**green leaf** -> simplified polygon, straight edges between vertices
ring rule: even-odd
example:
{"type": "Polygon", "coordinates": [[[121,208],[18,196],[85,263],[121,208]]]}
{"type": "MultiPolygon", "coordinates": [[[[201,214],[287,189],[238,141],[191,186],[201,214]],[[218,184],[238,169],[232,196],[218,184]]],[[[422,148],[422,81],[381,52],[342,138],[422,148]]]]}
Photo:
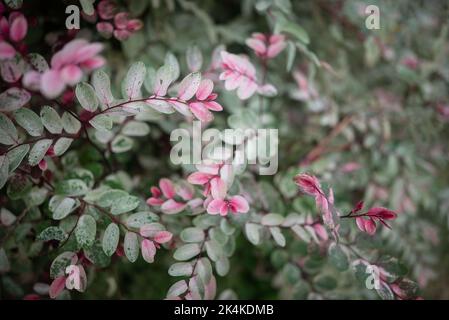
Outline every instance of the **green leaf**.
{"type": "Polygon", "coordinates": [[[61,182],[56,185],[56,191],[55,189],[56,194],[64,195],[74,197],[84,195],[88,190],[88,188],[84,181],[77,179],[68,179],[70,180],[65,180],[61,182]]]}
{"type": "Polygon", "coordinates": [[[86,110],[90,112],[94,112],[97,110],[98,106],[98,101],[94,88],[89,84],[85,82],[80,82],[82,83],[77,84],[75,91],[76,96],[81,106],[86,110]]]}
{"type": "Polygon", "coordinates": [[[0,114],[0,143],[6,145],[12,145],[17,143],[18,141],[18,134],[16,129],[12,121],[5,115],[1,113],[0,114]]]}
{"type": "Polygon", "coordinates": [[[110,131],[112,128],[113,124],[112,119],[109,115],[103,114],[98,114],[89,121],[90,124],[96,129],[100,131],[110,131]]]}
{"type": "Polygon", "coordinates": [[[222,276],[222,277],[227,275],[229,271],[230,267],[230,263],[228,258],[223,256],[222,255],[215,263],[215,268],[217,272],[218,275],[222,276]]]}
{"type": "Polygon", "coordinates": [[[91,16],[95,13],[95,10],[93,5],[94,1],[95,0],[80,0],[80,3],[83,11],[86,15],[91,16]]]}
{"type": "Polygon", "coordinates": [[[96,266],[100,268],[105,268],[109,265],[111,260],[110,257],[105,254],[102,248],[101,244],[97,239],[92,246],[84,249],[84,253],[87,259],[91,262],[96,266]]]}
{"type": "Polygon", "coordinates": [[[149,125],[143,122],[134,120],[127,123],[126,123],[122,130],[122,133],[127,136],[145,136],[150,132],[150,128],[149,125]]]}
{"type": "Polygon", "coordinates": [[[54,134],[58,134],[62,133],[62,121],[59,115],[54,109],[49,106],[44,106],[41,110],[40,114],[42,122],[44,126],[50,133],[54,134]]]}
{"type": "Polygon", "coordinates": [[[48,70],[49,68],[49,66],[47,62],[43,56],[39,54],[35,53],[31,53],[27,55],[28,61],[32,66],[35,69],[39,72],[42,73],[48,70]]]}
{"type": "Polygon", "coordinates": [[[334,289],[337,287],[337,283],[336,279],[330,276],[326,275],[318,275],[318,276],[314,278],[314,284],[317,289],[321,291],[329,291],[334,289]]]}
{"type": "Polygon", "coordinates": [[[92,83],[96,93],[99,100],[102,105],[107,106],[111,105],[114,100],[114,98],[111,91],[110,83],[110,79],[108,75],[102,70],[98,70],[93,73],[92,79],[92,83]]]}
{"type": "Polygon", "coordinates": [[[67,251],[69,252],[64,252],[57,256],[52,263],[50,267],[50,276],[53,280],[54,279],[65,274],[65,270],[68,265],[70,265],[72,259],[77,255],[73,252],[71,252],[67,251]]]}
{"type": "Polygon", "coordinates": [[[0,248],[0,275],[1,273],[5,273],[9,271],[10,271],[10,264],[5,252],[4,248],[0,248]]]}
{"type": "Polygon", "coordinates": [[[53,141],[52,139],[43,139],[36,142],[31,149],[30,153],[29,151],[28,161],[31,166],[34,166],[38,164],[44,157],[46,153],[50,147],[53,141]]]}
{"type": "Polygon", "coordinates": [[[131,211],[138,207],[139,203],[139,198],[138,198],[134,196],[127,195],[127,196],[119,198],[113,201],[111,208],[111,212],[113,215],[117,215],[131,211]]]}
{"type": "Polygon", "coordinates": [[[43,132],[43,125],[41,120],[39,116],[28,108],[22,108],[15,111],[14,114],[15,119],[18,124],[27,131],[29,135],[36,137],[41,136],[43,132]]]}
{"type": "Polygon", "coordinates": [[[103,192],[98,199],[98,200],[95,201],[97,205],[101,206],[102,207],[110,207],[113,203],[115,201],[120,198],[124,198],[125,197],[129,194],[125,191],[117,189],[108,189],[110,190],[103,191],[103,192]]]}
{"type": "Polygon", "coordinates": [[[394,300],[394,294],[390,288],[387,284],[382,282],[379,289],[376,289],[376,291],[380,297],[384,300],[394,300]]]}
{"type": "Polygon", "coordinates": [[[74,134],[78,133],[81,128],[81,123],[72,115],[68,112],[64,112],[61,118],[62,124],[65,131],[70,134],[74,134]]]}
{"type": "Polygon", "coordinates": [[[124,98],[134,99],[140,96],[140,89],[142,85],[145,78],[146,68],[143,62],[137,62],[132,64],[122,84],[122,91],[124,98]]]}
{"type": "Polygon", "coordinates": [[[299,25],[293,22],[292,22],[285,20],[281,22],[279,27],[281,32],[285,32],[290,34],[297,38],[297,40],[298,40],[307,45],[310,41],[310,39],[306,31],[299,25]]]}
{"type": "Polygon", "coordinates": [[[197,244],[186,244],[176,249],[176,250],[173,256],[175,260],[182,261],[190,260],[192,258],[196,256],[200,253],[200,246],[197,244]]]}
{"type": "Polygon", "coordinates": [[[63,241],[67,236],[66,232],[59,227],[54,226],[50,226],[45,229],[37,236],[37,240],[47,241],[52,240],[63,241]]]}
{"type": "Polygon", "coordinates": [[[58,139],[54,145],[54,152],[56,156],[60,156],[66,152],[70,146],[74,139],[62,137],[58,139]]]}
{"type": "Polygon", "coordinates": [[[27,154],[30,149],[30,145],[29,144],[25,144],[17,147],[13,149],[7,153],[7,156],[9,160],[9,171],[10,173],[14,172],[21,163],[27,154]]]}
{"type": "Polygon", "coordinates": [[[247,239],[252,243],[252,244],[257,245],[260,243],[260,228],[262,228],[258,225],[253,223],[246,223],[245,226],[245,231],[247,239]]]}
{"type": "Polygon", "coordinates": [[[159,221],[159,217],[155,214],[151,212],[139,212],[132,214],[127,218],[126,223],[128,227],[135,228],[139,228],[144,225],[159,221]]]}
{"type": "Polygon", "coordinates": [[[50,200],[49,204],[49,208],[52,213],[53,213],[52,217],[56,220],[61,220],[63,219],[72,212],[75,207],[76,203],[74,199],[61,196],[53,196],[50,200]]]}
{"type": "Polygon", "coordinates": [[[6,183],[8,179],[9,175],[9,160],[7,156],[2,156],[4,155],[0,156],[0,188],[1,190],[6,183]]]}
{"type": "Polygon", "coordinates": [[[137,235],[136,233],[127,231],[125,235],[124,244],[124,248],[125,254],[129,261],[133,263],[137,260],[139,253],[139,244],[137,235]]]}
{"type": "Polygon", "coordinates": [[[330,264],[331,263],[337,270],[342,271],[346,271],[349,267],[349,263],[347,254],[344,252],[340,246],[334,243],[332,243],[329,247],[328,251],[330,264]]]}
{"type": "Polygon", "coordinates": [[[191,242],[195,243],[196,242],[200,242],[204,240],[205,236],[205,235],[204,231],[199,228],[194,227],[190,227],[183,230],[180,235],[181,240],[188,243],[191,242]]]}
{"type": "Polygon", "coordinates": [[[284,219],[284,217],[278,214],[273,213],[269,213],[269,214],[264,215],[261,220],[261,223],[266,226],[277,226],[283,223],[284,219]]]}
{"type": "Polygon", "coordinates": [[[103,250],[107,256],[112,256],[115,252],[117,248],[119,242],[119,238],[120,232],[118,225],[114,223],[110,223],[106,229],[103,238],[102,242],[102,246],[103,250]]]}
{"type": "Polygon", "coordinates": [[[8,112],[16,110],[20,108],[26,104],[30,100],[31,96],[27,90],[15,87],[12,87],[0,94],[0,112],[8,112]]]}
{"type": "Polygon", "coordinates": [[[268,229],[270,229],[270,232],[272,236],[275,241],[279,246],[284,247],[286,244],[286,240],[279,227],[272,227],[268,229]]]}
{"type": "Polygon", "coordinates": [[[181,280],[177,282],[170,287],[167,294],[167,297],[177,297],[187,291],[188,287],[186,282],[185,280],[181,280]]]}
{"type": "Polygon", "coordinates": [[[133,146],[133,140],[123,135],[120,134],[115,137],[111,143],[111,148],[112,152],[117,153],[122,153],[130,150],[133,146]]]}
{"type": "Polygon", "coordinates": [[[168,272],[169,275],[172,276],[189,276],[192,274],[193,270],[192,263],[180,262],[179,263],[175,263],[169,267],[168,272]]]}
{"type": "Polygon", "coordinates": [[[88,247],[92,246],[95,240],[96,230],[96,221],[91,215],[85,214],[80,217],[80,218],[75,229],[75,234],[77,242],[84,248],[88,248],[88,247]]]}
{"type": "Polygon", "coordinates": [[[207,254],[211,260],[216,262],[219,259],[224,255],[223,248],[219,243],[212,239],[210,240],[208,240],[205,244],[205,246],[207,254]]]}

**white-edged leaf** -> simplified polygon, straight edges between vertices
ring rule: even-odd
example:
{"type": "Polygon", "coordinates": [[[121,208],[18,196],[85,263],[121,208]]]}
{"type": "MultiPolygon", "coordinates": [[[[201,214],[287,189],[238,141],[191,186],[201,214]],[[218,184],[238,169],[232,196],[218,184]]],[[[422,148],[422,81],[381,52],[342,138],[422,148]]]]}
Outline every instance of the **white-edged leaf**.
{"type": "Polygon", "coordinates": [[[56,142],[54,146],[54,151],[56,156],[60,156],[65,153],[70,146],[73,141],[74,140],[70,138],[60,137],[56,142]]]}
{"type": "Polygon", "coordinates": [[[189,100],[194,96],[198,89],[201,81],[201,73],[197,72],[195,72],[188,75],[183,79],[179,85],[178,90],[178,98],[185,101],[189,100]]]}
{"type": "Polygon", "coordinates": [[[20,108],[26,104],[30,100],[31,96],[27,90],[15,87],[12,87],[0,94],[0,112],[8,112],[16,110],[20,108]]]}
{"type": "Polygon", "coordinates": [[[17,217],[7,209],[5,208],[1,208],[0,213],[0,220],[1,224],[8,227],[15,223],[15,222],[17,219],[17,217]]]}
{"type": "Polygon", "coordinates": [[[193,268],[192,264],[187,262],[177,262],[179,263],[175,263],[169,267],[168,272],[169,275],[172,276],[189,276],[192,274],[193,268]]]}
{"type": "Polygon", "coordinates": [[[81,128],[81,122],[69,113],[68,112],[64,112],[61,118],[62,124],[65,131],[70,134],[74,134],[78,133],[81,128]]]}
{"type": "Polygon", "coordinates": [[[159,217],[155,214],[151,212],[139,212],[132,214],[126,219],[126,223],[128,227],[135,228],[139,228],[144,225],[159,221],[159,217]]]}
{"type": "Polygon", "coordinates": [[[247,238],[252,244],[257,245],[260,243],[260,232],[261,226],[258,225],[253,223],[246,223],[245,226],[245,231],[247,238]]]}
{"type": "Polygon", "coordinates": [[[15,119],[18,124],[27,131],[29,135],[36,137],[41,136],[43,132],[43,125],[40,118],[36,113],[31,110],[27,108],[22,108],[15,111],[14,114],[15,119]]]}
{"type": "Polygon", "coordinates": [[[137,234],[133,232],[128,231],[125,235],[124,242],[124,251],[127,258],[132,263],[136,261],[138,257],[139,253],[139,244],[137,234]]]}
{"type": "Polygon", "coordinates": [[[170,52],[168,52],[165,57],[164,64],[164,65],[169,66],[171,73],[171,77],[172,81],[174,81],[179,77],[180,73],[180,68],[179,63],[175,55],[170,52]]]}
{"type": "Polygon", "coordinates": [[[125,125],[122,130],[122,133],[127,136],[145,136],[150,132],[150,128],[148,124],[143,122],[139,121],[132,120],[125,124],[125,125]]]}
{"type": "Polygon", "coordinates": [[[52,108],[49,106],[44,106],[41,110],[40,115],[42,122],[44,126],[50,133],[55,134],[60,134],[62,131],[62,121],[60,117],[56,111],[52,108]]]}
{"type": "Polygon", "coordinates": [[[198,46],[191,46],[187,48],[186,55],[186,59],[189,70],[193,72],[196,72],[200,70],[202,66],[203,60],[202,53],[198,46]]]}
{"type": "Polygon", "coordinates": [[[205,234],[203,230],[199,228],[195,227],[190,227],[183,230],[180,235],[181,240],[185,242],[194,242],[192,243],[204,241],[205,235],[205,234]]]}
{"type": "Polygon", "coordinates": [[[139,198],[138,198],[134,196],[127,195],[127,196],[116,199],[112,202],[111,209],[111,214],[116,215],[117,215],[131,211],[138,207],[139,203],[139,198]]]}
{"type": "Polygon", "coordinates": [[[49,208],[52,213],[52,218],[56,220],[61,220],[68,216],[73,210],[75,208],[76,202],[73,198],[69,198],[62,196],[53,196],[50,200],[49,204],[49,208]]]}
{"type": "Polygon", "coordinates": [[[186,281],[184,280],[180,280],[172,285],[169,289],[167,295],[167,297],[177,297],[187,291],[188,287],[186,281]]]}
{"type": "Polygon", "coordinates": [[[59,182],[56,186],[55,194],[56,193],[57,194],[69,196],[74,197],[84,195],[88,190],[88,188],[86,184],[83,180],[77,179],[69,179],[59,182]]]}
{"type": "Polygon", "coordinates": [[[53,141],[52,139],[43,139],[36,142],[31,149],[29,153],[28,161],[31,166],[34,166],[38,164],[44,157],[46,153],[50,147],[53,141]]]}
{"type": "Polygon", "coordinates": [[[140,89],[142,85],[145,78],[146,68],[143,62],[137,62],[132,64],[122,84],[122,93],[125,98],[132,99],[136,98],[140,96],[140,89]]]}
{"type": "Polygon", "coordinates": [[[96,129],[100,131],[110,131],[112,128],[113,124],[112,119],[109,115],[105,114],[98,114],[89,121],[90,124],[96,129]]]}
{"type": "Polygon", "coordinates": [[[270,229],[270,232],[272,236],[275,241],[279,246],[284,247],[286,244],[286,240],[279,227],[272,227],[268,229],[270,229]]]}
{"type": "Polygon", "coordinates": [[[94,88],[89,84],[85,82],[82,82],[77,84],[75,91],[76,96],[81,106],[86,110],[90,112],[94,112],[97,110],[98,106],[98,101],[94,88]]]}
{"type": "Polygon", "coordinates": [[[10,173],[14,171],[21,163],[27,154],[30,149],[30,145],[29,144],[25,144],[17,147],[11,150],[7,153],[7,156],[9,160],[9,171],[10,173]]]}
{"type": "Polygon", "coordinates": [[[101,104],[105,106],[109,106],[114,100],[114,98],[111,91],[110,79],[108,75],[102,70],[98,70],[93,73],[92,78],[92,84],[95,90],[95,92],[101,104]]]}
{"type": "Polygon", "coordinates": [[[12,145],[17,143],[18,138],[18,134],[16,129],[12,121],[5,115],[1,113],[0,114],[0,144],[8,145],[12,145]]]}
{"type": "Polygon", "coordinates": [[[269,213],[269,214],[264,215],[261,220],[261,223],[266,226],[277,226],[282,224],[284,220],[284,218],[282,215],[273,213],[269,213]]]}
{"type": "Polygon", "coordinates": [[[103,236],[102,242],[102,246],[103,250],[107,256],[112,256],[116,250],[119,242],[120,231],[118,225],[114,223],[110,223],[106,229],[103,236]]]}
{"type": "Polygon", "coordinates": [[[200,253],[200,246],[197,244],[186,244],[176,249],[176,250],[173,256],[175,260],[182,261],[190,260],[192,258],[196,256],[200,253]]]}
{"type": "Polygon", "coordinates": [[[80,217],[80,218],[75,229],[75,236],[78,243],[84,248],[88,248],[92,246],[95,240],[96,230],[96,221],[91,215],[85,214],[80,217]]]}
{"type": "Polygon", "coordinates": [[[111,148],[112,152],[117,153],[122,153],[128,151],[133,147],[134,141],[128,137],[127,137],[123,135],[119,134],[112,140],[111,144],[111,148]]]}

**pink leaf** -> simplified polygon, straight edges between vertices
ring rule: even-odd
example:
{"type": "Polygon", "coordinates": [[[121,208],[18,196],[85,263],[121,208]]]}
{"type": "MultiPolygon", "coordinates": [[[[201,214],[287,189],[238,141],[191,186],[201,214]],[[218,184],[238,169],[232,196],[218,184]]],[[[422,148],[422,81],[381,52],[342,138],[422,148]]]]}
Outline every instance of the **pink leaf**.
{"type": "Polygon", "coordinates": [[[167,199],[170,199],[174,197],[175,195],[175,190],[173,184],[169,179],[164,178],[159,181],[160,190],[161,188],[162,192],[167,199]]]}
{"type": "Polygon", "coordinates": [[[213,199],[207,206],[207,211],[210,215],[211,214],[215,215],[220,213],[222,207],[227,205],[225,201],[221,199],[213,199]]]}
{"type": "Polygon", "coordinates": [[[230,198],[230,203],[231,209],[235,214],[236,212],[243,213],[247,213],[249,210],[249,206],[247,201],[244,197],[237,195],[230,198]]]}
{"type": "Polygon", "coordinates": [[[8,43],[4,41],[0,41],[0,60],[3,60],[13,58],[15,55],[16,51],[13,46],[12,46],[8,43]]]}
{"type": "Polygon", "coordinates": [[[202,104],[208,109],[214,111],[222,111],[223,109],[223,108],[220,104],[215,101],[206,101],[202,104]]]}
{"type": "Polygon", "coordinates": [[[160,210],[166,214],[175,214],[180,212],[184,210],[186,206],[186,204],[177,202],[171,198],[163,203],[160,210]]]}
{"type": "Polygon", "coordinates": [[[201,80],[199,87],[196,93],[196,98],[199,100],[204,100],[209,97],[213,90],[214,85],[212,81],[209,79],[205,79],[201,80]]]}
{"type": "Polygon", "coordinates": [[[9,32],[10,38],[13,42],[18,42],[24,39],[27,33],[28,24],[25,18],[22,14],[20,14],[12,21],[9,32]]]}
{"type": "Polygon", "coordinates": [[[317,196],[315,195],[322,194],[322,193],[320,184],[318,180],[315,176],[307,175],[309,174],[299,174],[293,178],[296,184],[300,187],[302,191],[310,195],[317,196]]]}
{"type": "Polygon", "coordinates": [[[164,230],[162,225],[158,223],[150,223],[142,226],[140,228],[139,232],[142,237],[153,237],[159,232],[164,230]]]}
{"type": "Polygon", "coordinates": [[[42,75],[41,80],[41,91],[43,95],[50,99],[58,97],[62,92],[65,88],[65,84],[61,77],[60,72],[55,70],[48,70],[42,75]]]}
{"type": "Polygon", "coordinates": [[[54,299],[55,298],[63,291],[65,287],[66,277],[64,276],[60,276],[53,280],[53,281],[50,286],[49,293],[50,298],[54,299]]]}
{"type": "MultiPolygon", "coordinates": [[[[214,174],[205,173],[201,172],[194,172],[188,176],[187,181],[192,184],[199,185],[203,185],[207,183],[213,178],[214,174]]],[[[218,174],[218,169],[217,172],[218,174]]]]}
{"type": "Polygon", "coordinates": [[[172,239],[173,234],[167,231],[160,231],[159,233],[158,231],[154,237],[154,241],[161,244],[168,242],[172,239]]]}
{"type": "Polygon", "coordinates": [[[319,224],[314,224],[313,227],[316,233],[322,240],[327,241],[328,239],[328,234],[326,230],[323,225],[319,224]]]}
{"type": "Polygon", "coordinates": [[[153,263],[154,261],[154,257],[156,253],[156,248],[154,244],[151,240],[145,239],[144,239],[141,244],[141,250],[142,256],[145,261],[149,263],[153,263]]]}
{"type": "Polygon", "coordinates": [[[195,95],[198,90],[200,86],[201,80],[201,75],[199,72],[195,72],[188,75],[183,79],[179,85],[178,92],[178,98],[185,101],[189,100],[195,95]]]}
{"type": "Polygon", "coordinates": [[[81,80],[82,76],[83,75],[81,70],[78,66],[74,65],[68,65],[64,67],[63,67],[60,72],[61,77],[64,81],[66,83],[72,86],[76,84],[81,80]]]}
{"type": "Polygon", "coordinates": [[[376,226],[375,222],[371,219],[367,220],[364,220],[365,228],[365,230],[368,234],[373,235],[375,234],[376,230],[376,226]]]}
{"type": "Polygon", "coordinates": [[[190,103],[189,106],[191,111],[195,116],[195,117],[201,121],[205,122],[209,122],[213,120],[213,114],[207,109],[203,103],[197,102],[193,102],[195,103],[190,103]]]}
{"type": "Polygon", "coordinates": [[[257,55],[262,56],[265,54],[267,48],[263,40],[259,39],[253,37],[246,40],[245,42],[247,46],[254,50],[257,55]]]}
{"type": "Polygon", "coordinates": [[[216,199],[224,199],[226,195],[227,191],[226,183],[220,178],[218,177],[211,179],[211,193],[213,198],[216,199]]]}

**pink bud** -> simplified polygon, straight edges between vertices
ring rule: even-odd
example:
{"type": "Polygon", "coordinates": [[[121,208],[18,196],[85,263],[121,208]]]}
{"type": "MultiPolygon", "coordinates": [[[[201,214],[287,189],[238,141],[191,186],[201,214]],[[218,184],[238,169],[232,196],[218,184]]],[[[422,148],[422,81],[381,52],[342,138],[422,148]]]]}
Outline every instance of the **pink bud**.
{"type": "Polygon", "coordinates": [[[10,27],[9,33],[10,35],[10,39],[15,42],[18,42],[24,39],[27,33],[28,24],[24,16],[22,15],[18,15],[13,21],[10,27]]]}
{"type": "Polygon", "coordinates": [[[128,21],[126,29],[131,32],[134,32],[140,30],[143,26],[143,22],[141,20],[137,19],[133,19],[128,21]]]}
{"type": "Polygon", "coordinates": [[[100,22],[96,24],[97,31],[104,37],[106,38],[110,38],[112,36],[114,29],[114,28],[112,24],[108,22],[100,22]]]}

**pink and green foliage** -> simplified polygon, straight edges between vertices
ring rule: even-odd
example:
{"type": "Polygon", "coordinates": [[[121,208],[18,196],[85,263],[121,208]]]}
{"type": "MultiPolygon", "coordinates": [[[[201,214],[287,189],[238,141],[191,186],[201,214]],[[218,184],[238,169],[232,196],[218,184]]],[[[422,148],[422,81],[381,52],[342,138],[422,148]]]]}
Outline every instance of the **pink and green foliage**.
{"type": "Polygon", "coordinates": [[[365,29],[365,1],[228,1],[157,1],[80,1],[80,29],[65,30],[65,2],[46,9],[36,1],[6,1],[0,3],[0,298],[33,299],[105,298],[210,299],[256,298],[307,299],[412,299],[447,297],[447,289],[434,284],[447,276],[447,231],[449,192],[447,187],[448,68],[448,24],[441,4],[378,1],[383,13],[381,30],[365,29]],[[172,160],[179,132],[194,137],[197,123],[205,133],[218,132],[218,141],[199,140],[183,150],[191,160],[197,146],[202,156],[200,161],[179,164],[172,160]],[[267,141],[261,129],[278,129],[276,143],[256,150],[253,145],[267,141]],[[260,175],[265,164],[276,160],[277,170],[273,175],[260,175]],[[418,14],[418,19],[407,19],[402,10],[418,14]],[[231,127],[234,136],[222,134],[231,127]],[[244,156],[246,163],[231,161],[244,156]]]}

